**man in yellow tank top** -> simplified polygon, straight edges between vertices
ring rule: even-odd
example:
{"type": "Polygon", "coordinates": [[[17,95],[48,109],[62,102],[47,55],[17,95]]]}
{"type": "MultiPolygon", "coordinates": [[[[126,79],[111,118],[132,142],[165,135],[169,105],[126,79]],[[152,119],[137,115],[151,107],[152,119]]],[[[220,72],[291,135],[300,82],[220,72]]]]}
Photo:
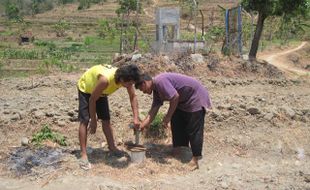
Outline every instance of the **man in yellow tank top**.
{"type": "Polygon", "coordinates": [[[111,94],[121,87],[125,87],[129,95],[133,116],[133,123],[137,128],[140,124],[138,116],[138,105],[133,84],[137,79],[139,77],[140,71],[136,65],[129,65],[117,68],[111,66],[95,65],[84,73],[79,80],[77,85],[79,98],[79,112],[78,117],[80,122],[79,133],[79,137],[81,152],[80,166],[84,169],[90,169],[91,165],[88,160],[86,149],[87,139],[87,134],[88,130],[92,134],[96,133],[97,125],[97,117],[102,120],[102,127],[108,143],[109,150],[113,152],[119,152],[114,142],[113,131],[111,127],[109,110],[108,97],[111,94]]]}

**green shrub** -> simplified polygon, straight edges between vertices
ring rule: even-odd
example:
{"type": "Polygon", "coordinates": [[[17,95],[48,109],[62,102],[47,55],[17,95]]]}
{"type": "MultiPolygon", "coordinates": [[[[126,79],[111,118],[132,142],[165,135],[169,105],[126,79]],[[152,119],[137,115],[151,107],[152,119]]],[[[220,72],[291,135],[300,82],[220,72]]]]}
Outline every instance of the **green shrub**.
{"type": "Polygon", "coordinates": [[[70,29],[70,23],[69,23],[63,19],[60,19],[54,26],[53,24],[53,29],[55,30],[57,38],[58,37],[63,37],[65,36],[65,32],[70,29]]]}
{"type": "Polygon", "coordinates": [[[205,35],[206,36],[204,36],[207,41],[213,41],[215,42],[222,41],[222,40],[225,36],[225,29],[222,27],[215,26],[211,28],[210,28],[205,35]]]}
{"type": "Polygon", "coordinates": [[[79,0],[79,3],[78,10],[86,9],[90,8],[91,2],[90,0],[79,0]]]}
{"type": "Polygon", "coordinates": [[[59,5],[60,4],[64,4],[63,5],[70,3],[72,3],[76,0],[58,0],[59,5]]]}
{"type": "Polygon", "coordinates": [[[51,141],[56,143],[62,146],[67,146],[66,137],[59,133],[55,132],[54,132],[50,129],[48,125],[44,125],[41,130],[33,135],[31,142],[35,144],[40,146],[41,145],[43,141],[47,140],[51,140],[51,141]]]}
{"type": "Polygon", "coordinates": [[[146,137],[149,138],[162,138],[166,137],[165,129],[162,125],[162,122],[164,115],[163,113],[158,113],[155,117],[151,124],[149,125],[151,126],[147,129],[146,133],[146,137]]]}
{"type": "Polygon", "coordinates": [[[95,42],[95,38],[94,37],[86,36],[84,40],[84,44],[87,46],[88,46],[95,42]]]}
{"type": "Polygon", "coordinates": [[[21,17],[19,15],[20,11],[16,4],[12,3],[7,3],[5,6],[5,12],[6,16],[10,19],[14,19],[17,20],[21,17]]]}
{"type": "Polygon", "coordinates": [[[109,40],[111,44],[115,39],[116,37],[119,32],[116,27],[117,21],[118,20],[100,20],[99,23],[99,27],[97,31],[98,35],[100,38],[109,40]]]}

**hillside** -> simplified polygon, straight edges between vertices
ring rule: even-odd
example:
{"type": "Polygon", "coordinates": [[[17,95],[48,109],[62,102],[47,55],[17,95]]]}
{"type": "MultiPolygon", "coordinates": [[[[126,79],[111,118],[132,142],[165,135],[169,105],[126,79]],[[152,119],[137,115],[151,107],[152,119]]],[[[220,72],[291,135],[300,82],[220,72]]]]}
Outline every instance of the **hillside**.
{"type": "MultiPolygon", "coordinates": [[[[119,6],[116,1],[109,0],[93,5],[89,9],[78,10],[78,3],[68,4],[60,6],[55,6],[52,10],[32,16],[24,16],[25,23],[10,23],[5,21],[3,17],[0,20],[0,37],[1,41],[0,50],[0,54],[4,55],[6,64],[1,67],[7,70],[11,69],[28,71],[37,70],[46,70],[42,65],[51,64],[49,65],[64,64],[64,68],[68,70],[87,67],[99,63],[110,63],[114,53],[119,52],[119,33],[112,34],[113,42],[108,39],[98,38],[98,31],[102,29],[99,23],[103,20],[109,21],[111,26],[115,24],[111,19],[117,19],[115,11],[119,6]],[[36,43],[21,46],[18,44],[20,35],[24,35],[26,33],[30,33],[34,38],[36,43]],[[52,54],[56,53],[48,51],[51,46],[55,46],[58,56],[55,61],[60,63],[53,63],[44,59],[52,54]],[[56,27],[66,27],[62,36],[58,36],[56,27]]],[[[143,53],[155,39],[155,11],[156,7],[171,6],[179,6],[178,1],[148,1],[143,3],[143,12],[138,17],[141,32],[138,37],[138,45],[141,52],[143,53]]],[[[223,27],[222,11],[217,5],[227,8],[234,5],[234,1],[209,1],[202,4],[201,8],[206,17],[206,29],[211,26],[209,22],[212,16],[212,26],[216,25],[223,27]]],[[[188,30],[189,18],[181,19],[181,37],[193,40],[194,38],[193,30],[188,30]]],[[[197,21],[198,25],[198,32],[200,29],[201,19],[199,14],[197,21]]],[[[131,20],[136,20],[136,15],[132,15],[131,20]]],[[[187,8],[181,8],[185,15],[187,8]]],[[[193,25],[193,19],[190,23],[193,25]]],[[[105,34],[109,35],[109,32],[105,34]]]]}

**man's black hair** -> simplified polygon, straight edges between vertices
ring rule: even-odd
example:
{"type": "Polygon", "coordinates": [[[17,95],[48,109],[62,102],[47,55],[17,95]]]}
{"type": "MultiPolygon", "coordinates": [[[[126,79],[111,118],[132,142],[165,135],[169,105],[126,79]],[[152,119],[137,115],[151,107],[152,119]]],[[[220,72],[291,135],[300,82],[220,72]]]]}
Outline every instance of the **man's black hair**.
{"type": "Polygon", "coordinates": [[[135,82],[139,80],[141,73],[140,69],[135,65],[134,64],[130,64],[130,65],[123,66],[117,69],[115,75],[115,82],[118,83],[122,81],[125,82],[133,81],[135,82]]]}
{"type": "Polygon", "coordinates": [[[135,88],[137,89],[141,86],[144,81],[151,81],[152,79],[152,77],[147,74],[142,74],[138,77],[140,78],[135,82],[135,88]]]}

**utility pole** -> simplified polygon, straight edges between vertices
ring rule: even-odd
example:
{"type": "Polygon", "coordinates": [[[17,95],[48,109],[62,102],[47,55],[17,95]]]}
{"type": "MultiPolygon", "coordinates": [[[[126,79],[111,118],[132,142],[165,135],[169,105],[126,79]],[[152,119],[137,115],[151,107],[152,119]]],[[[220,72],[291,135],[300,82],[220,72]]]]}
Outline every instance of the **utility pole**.
{"type": "Polygon", "coordinates": [[[197,39],[197,28],[196,30],[197,22],[197,10],[198,8],[196,0],[193,0],[194,8],[194,15],[195,23],[195,27],[194,34],[195,32],[194,37],[194,53],[196,53],[196,49],[197,39]]]}

